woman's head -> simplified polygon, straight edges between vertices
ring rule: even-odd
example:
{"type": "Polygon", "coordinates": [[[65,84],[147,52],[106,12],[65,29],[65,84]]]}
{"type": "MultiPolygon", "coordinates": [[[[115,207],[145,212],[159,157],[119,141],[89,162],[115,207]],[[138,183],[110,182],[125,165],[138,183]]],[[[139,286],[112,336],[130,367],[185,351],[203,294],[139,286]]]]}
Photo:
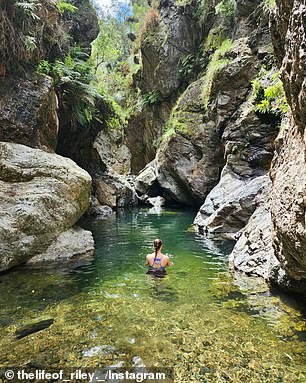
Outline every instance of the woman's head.
{"type": "Polygon", "coordinates": [[[161,239],[157,239],[159,238],[155,239],[153,243],[155,251],[156,252],[162,247],[162,243],[161,239]]]}

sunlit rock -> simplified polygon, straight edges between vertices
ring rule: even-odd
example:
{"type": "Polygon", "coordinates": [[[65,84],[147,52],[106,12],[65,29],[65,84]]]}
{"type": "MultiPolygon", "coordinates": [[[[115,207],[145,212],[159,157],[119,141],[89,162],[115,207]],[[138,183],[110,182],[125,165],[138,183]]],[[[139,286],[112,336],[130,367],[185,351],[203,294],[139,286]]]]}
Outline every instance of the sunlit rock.
{"type": "MultiPolygon", "coordinates": [[[[2,271],[25,262],[33,256],[44,253],[51,245],[56,247],[57,238],[73,226],[87,209],[90,201],[91,178],[87,172],[77,166],[72,160],[37,149],[32,149],[23,145],[7,143],[0,143],[0,203],[2,213],[0,219],[0,270],[2,271]]],[[[74,252],[82,252],[84,246],[79,242],[80,248],[75,248],[74,252]]],[[[67,232],[67,236],[66,241],[70,240],[67,232]]]]}

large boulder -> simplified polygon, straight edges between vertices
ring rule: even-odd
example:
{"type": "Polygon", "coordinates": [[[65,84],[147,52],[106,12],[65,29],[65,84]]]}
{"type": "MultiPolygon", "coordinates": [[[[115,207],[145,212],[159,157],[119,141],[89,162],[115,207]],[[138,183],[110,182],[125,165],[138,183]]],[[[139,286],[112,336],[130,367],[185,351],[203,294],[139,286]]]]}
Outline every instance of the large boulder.
{"type": "Polygon", "coordinates": [[[41,149],[51,152],[55,151],[57,143],[58,127],[59,127],[56,109],[57,109],[57,99],[52,84],[52,79],[48,77],[36,75],[32,75],[25,79],[19,78],[5,78],[0,81],[0,141],[14,142],[41,149]]]}
{"type": "Polygon", "coordinates": [[[104,169],[108,172],[114,172],[120,175],[125,175],[130,173],[130,169],[131,165],[130,161],[131,159],[131,154],[129,149],[123,140],[122,133],[116,129],[112,129],[108,128],[103,130],[97,134],[93,144],[93,148],[97,150],[104,169]]]}
{"type": "Polygon", "coordinates": [[[305,132],[300,130],[292,118],[289,123],[289,129],[284,138],[284,142],[275,159],[271,173],[273,183],[271,207],[273,229],[272,233],[275,253],[286,273],[289,278],[298,283],[299,290],[306,294],[306,235],[305,222],[306,200],[306,141],[305,132]]]}
{"type": "Polygon", "coordinates": [[[26,265],[32,266],[51,265],[55,263],[68,263],[76,262],[77,266],[82,258],[90,259],[94,252],[94,241],[91,232],[81,229],[80,227],[74,226],[59,235],[56,240],[52,242],[50,246],[43,252],[29,259],[26,265]]]}
{"type": "Polygon", "coordinates": [[[271,34],[277,62],[281,69],[286,97],[290,107],[289,115],[283,122],[283,130],[276,141],[276,150],[270,173],[272,181],[270,198],[256,209],[247,226],[239,233],[240,237],[230,257],[232,267],[250,274],[262,276],[270,282],[284,289],[306,294],[306,233],[305,226],[306,194],[306,148],[305,125],[306,117],[305,110],[306,92],[305,73],[306,65],[304,49],[306,43],[305,32],[305,26],[306,6],[299,1],[276,0],[276,7],[272,10],[271,25],[271,34]]]}
{"type": "MultiPolygon", "coordinates": [[[[76,224],[79,219],[89,206],[91,185],[91,178],[87,172],[77,166],[72,160],[37,149],[33,149],[19,144],[1,142],[0,147],[0,203],[2,213],[0,219],[0,272],[17,265],[24,263],[32,257],[45,252],[50,246],[54,247],[60,236],[76,224]]],[[[80,249],[74,249],[73,252],[82,252],[83,244],[79,243],[80,249]]]]}
{"type": "MultiPolygon", "coordinates": [[[[273,228],[271,216],[271,200],[268,198],[263,198],[245,227],[237,234],[238,240],[234,247],[232,252],[229,257],[229,265],[232,270],[238,270],[250,275],[264,278],[270,284],[287,291],[293,291],[306,293],[304,279],[295,279],[290,276],[284,267],[284,263],[279,261],[273,248],[272,233],[273,228]]],[[[271,182],[269,188],[271,191],[271,182]]]]}
{"type": "Polygon", "coordinates": [[[269,177],[265,175],[253,178],[244,178],[240,177],[236,174],[225,169],[222,174],[221,180],[215,188],[210,192],[195,219],[194,223],[200,232],[220,233],[235,234],[244,227],[255,210],[263,196],[267,197],[267,184],[269,184],[269,177]]]}
{"type": "Polygon", "coordinates": [[[270,207],[269,201],[264,202],[257,208],[245,227],[241,231],[239,234],[239,238],[229,258],[230,268],[242,271],[248,275],[259,276],[267,280],[269,279],[272,269],[279,264],[274,254],[271,233],[272,229],[270,207]]]}
{"type": "Polygon", "coordinates": [[[157,180],[158,175],[156,166],[156,162],[157,161],[153,160],[145,166],[136,178],[135,181],[135,189],[139,195],[157,196],[159,188],[157,180]]]}
{"type": "Polygon", "coordinates": [[[134,188],[132,184],[127,177],[121,176],[113,172],[102,175],[94,180],[95,196],[99,202],[101,206],[105,205],[114,208],[119,207],[123,207],[134,206],[138,203],[134,188]]]}
{"type": "Polygon", "coordinates": [[[97,136],[93,144],[93,147],[97,152],[99,156],[100,162],[103,166],[103,172],[99,172],[94,175],[93,185],[94,187],[94,194],[101,205],[111,206],[112,208],[129,206],[137,204],[137,199],[133,185],[128,175],[130,172],[130,164],[131,154],[128,148],[125,144],[119,131],[113,129],[109,129],[100,132],[97,136]]]}

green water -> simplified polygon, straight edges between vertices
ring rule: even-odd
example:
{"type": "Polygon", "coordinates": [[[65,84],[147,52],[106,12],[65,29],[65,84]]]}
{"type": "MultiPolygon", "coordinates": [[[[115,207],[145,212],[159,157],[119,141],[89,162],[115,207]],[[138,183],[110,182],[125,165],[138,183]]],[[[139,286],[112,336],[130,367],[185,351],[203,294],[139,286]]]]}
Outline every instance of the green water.
{"type": "Polygon", "coordinates": [[[301,304],[284,296],[272,294],[261,280],[230,274],[227,270],[227,256],[231,247],[230,243],[202,239],[188,230],[194,218],[194,213],[166,210],[154,215],[147,208],[128,212],[121,212],[107,220],[93,222],[90,226],[96,241],[96,258],[88,265],[69,272],[63,269],[51,270],[17,270],[0,277],[0,293],[2,298],[0,304],[0,366],[25,366],[30,364],[38,367],[98,367],[116,364],[132,367],[138,357],[148,367],[175,366],[175,382],[196,382],[217,383],[230,382],[253,383],[305,383],[306,347],[306,325],[301,304]],[[145,255],[152,250],[152,242],[157,236],[164,240],[163,252],[168,253],[172,259],[173,265],[166,278],[156,280],[145,274],[145,255]],[[46,315],[54,318],[54,323],[48,328],[19,340],[14,337],[15,330],[28,320],[46,315]]]}

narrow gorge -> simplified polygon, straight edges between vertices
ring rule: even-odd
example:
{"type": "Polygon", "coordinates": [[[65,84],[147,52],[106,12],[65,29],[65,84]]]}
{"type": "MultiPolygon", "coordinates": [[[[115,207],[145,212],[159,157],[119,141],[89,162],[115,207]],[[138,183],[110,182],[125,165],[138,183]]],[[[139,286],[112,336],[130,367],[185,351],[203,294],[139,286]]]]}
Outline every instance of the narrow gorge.
{"type": "Polygon", "coordinates": [[[240,383],[305,383],[306,243],[306,49],[306,3],[301,0],[141,0],[122,1],[59,0],[0,0],[0,292],[6,297],[0,305],[1,348],[0,383],[6,366],[63,367],[174,367],[173,382],[240,383]],[[157,283],[145,278],[144,259],[156,237],[161,237],[174,264],[165,280],[157,283]],[[158,336],[158,317],[165,323],[166,339],[158,336]],[[12,339],[25,331],[26,336],[18,341],[12,339]],[[151,349],[154,360],[146,360],[151,349]],[[30,351],[34,342],[38,346],[35,352],[30,351]],[[149,330],[150,314],[154,322],[149,330]],[[155,302],[162,308],[159,314],[155,302]]]}

